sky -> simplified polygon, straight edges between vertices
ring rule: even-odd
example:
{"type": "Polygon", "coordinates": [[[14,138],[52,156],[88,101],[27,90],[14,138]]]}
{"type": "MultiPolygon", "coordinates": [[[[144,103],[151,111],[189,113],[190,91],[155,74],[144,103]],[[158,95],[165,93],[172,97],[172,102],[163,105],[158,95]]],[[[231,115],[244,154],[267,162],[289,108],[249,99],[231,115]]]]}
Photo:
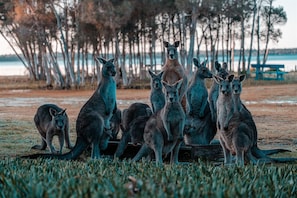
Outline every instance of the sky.
{"type": "MultiPolygon", "coordinates": [[[[284,7],[285,12],[286,10],[287,16],[287,21],[286,25],[278,26],[282,31],[283,34],[278,43],[269,42],[269,47],[272,48],[297,48],[297,0],[275,0],[274,4],[273,4],[275,7],[280,6],[284,7]]],[[[14,54],[13,50],[12,50],[8,44],[0,34],[0,55],[10,54],[14,54]]]]}

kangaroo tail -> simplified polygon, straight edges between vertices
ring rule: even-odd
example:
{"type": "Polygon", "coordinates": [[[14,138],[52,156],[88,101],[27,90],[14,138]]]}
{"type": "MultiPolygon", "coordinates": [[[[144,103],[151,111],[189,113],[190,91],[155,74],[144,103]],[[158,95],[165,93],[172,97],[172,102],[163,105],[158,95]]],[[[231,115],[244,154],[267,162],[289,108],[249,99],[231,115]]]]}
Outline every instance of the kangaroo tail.
{"type": "Polygon", "coordinates": [[[274,162],[281,163],[296,162],[297,162],[297,158],[271,158],[274,162]]]}
{"type": "MultiPolygon", "coordinates": [[[[297,162],[297,158],[274,158],[268,157],[266,153],[265,154],[265,150],[262,150],[257,147],[253,147],[252,150],[252,154],[260,160],[266,160],[272,162],[279,163],[296,162],[297,162]]],[[[270,153],[270,151],[274,152],[278,150],[280,151],[278,152],[284,152],[288,150],[282,149],[271,149],[273,150],[268,150],[270,153]]]]}
{"type": "Polygon", "coordinates": [[[288,152],[292,152],[290,150],[284,149],[271,149],[265,150],[259,149],[266,155],[270,155],[279,153],[288,152]]]}
{"type": "Polygon", "coordinates": [[[70,152],[61,155],[55,154],[35,154],[31,155],[23,156],[20,158],[35,159],[40,158],[49,159],[53,159],[70,160],[74,160],[78,158],[82,153],[89,145],[90,144],[86,142],[81,138],[77,138],[76,144],[75,145],[70,152]]]}

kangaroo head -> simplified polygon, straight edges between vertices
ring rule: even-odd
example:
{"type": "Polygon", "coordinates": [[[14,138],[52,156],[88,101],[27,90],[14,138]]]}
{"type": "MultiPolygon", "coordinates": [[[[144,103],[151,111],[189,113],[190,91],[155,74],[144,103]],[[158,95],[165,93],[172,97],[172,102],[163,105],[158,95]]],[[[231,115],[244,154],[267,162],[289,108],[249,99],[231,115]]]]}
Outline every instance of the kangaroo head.
{"type": "Polygon", "coordinates": [[[50,107],[49,112],[52,117],[52,122],[56,128],[56,129],[60,130],[64,129],[66,122],[66,109],[63,110],[59,112],[52,108],[51,109],[50,107]]]}
{"type": "Polygon", "coordinates": [[[242,90],[242,83],[245,79],[245,75],[241,75],[238,77],[234,77],[234,78],[232,82],[232,86],[233,94],[239,94],[237,95],[241,94],[242,90]]]}
{"type": "Polygon", "coordinates": [[[197,58],[193,58],[193,62],[194,64],[197,68],[195,75],[196,75],[203,79],[206,78],[212,78],[213,75],[212,74],[210,71],[206,66],[206,65],[208,61],[209,60],[206,60],[200,64],[200,62],[197,58]]]}
{"type": "Polygon", "coordinates": [[[220,94],[221,93],[224,95],[228,95],[232,93],[232,88],[231,84],[233,80],[234,76],[233,74],[228,76],[226,77],[228,78],[224,79],[218,76],[214,75],[214,79],[219,85],[220,94]]]}
{"type": "Polygon", "coordinates": [[[179,90],[182,84],[183,79],[180,79],[180,80],[171,85],[167,83],[164,81],[162,81],[163,87],[164,85],[165,91],[164,89],[166,100],[169,104],[170,103],[178,102],[179,100],[179,90]]]}
{"type": "Polygon", "coordinates": [[[102,75],[106,77],[111,76],[115,76],[116,74],[116,69],[114,63],[113,65],[114,59],[104,60],[106,59],[101,58],[97,57],[99,58],[96,58],[96,60],[103,64],[102,73],[102,75]]]}
{"type": "Polygon", "coordinates": [[[149,69],[149,73],[151,77],[151,88],[156,89],[162,89],[162,76],[164,71],[159,72],[161,73],[156,74],[154,73],[150,70],[149,69]]]}
{"type": "Polygon", "coordinates": [[[169,42],[165,41],[163,43],[165,47],[167,50],[167,59],[172,60],[177,60],[178,58],[177,48],[179,45],[179,41],[175,41],[174,44],[169,44],[169,42]]]}
{"type": "Polygon", "coordinates": [[[227,70],[227,63],[224,62],[222,67],[221,65],[217,60],[215,63],[216,75],[217,75],[222,78],[225,79],[226,79],[226,78],[229,74],[227,70]]]}

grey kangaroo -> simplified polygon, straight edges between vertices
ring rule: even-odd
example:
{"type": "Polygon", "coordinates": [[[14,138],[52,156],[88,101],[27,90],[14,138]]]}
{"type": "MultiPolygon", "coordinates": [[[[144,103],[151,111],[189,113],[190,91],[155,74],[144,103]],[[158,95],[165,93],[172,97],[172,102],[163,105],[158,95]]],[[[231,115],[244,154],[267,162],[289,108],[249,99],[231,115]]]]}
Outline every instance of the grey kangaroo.
{"type": "Polygon", "coordinates": [[[181,80],[172,85],[162,82],[165,90],[166,103],[162,110],[151,116],[147,122],[145,126],[143,138],[144,138],[144,143],[141,148],[132,161],[138,161],[143,157],[154,151],[156,160],[156,164],[162,164],[163,162],[162,154],[167,155],[171,152],[170,163],[178,163],[178,154],[182,140],[184,126],[185,120],[185,114],[180,101],[178,91],[182,84],[182,80],[181,80]],[[165,131],[169,129],[172,136],[172,141],[168,141],[168,133],[169,132],[165,131]],[[167,113],[162,112],[164,109],[167,113]]]}
{"type": "Polygon", "coordinates": [[[174,84],[176,82],[181,79],[183,79],[181,88],[180,88],[179,92],[179,96],[185,113],[187,112],[187,103],[186,92],[188,84],[188,80],[184,68],[179,62],[177,49],[179,45],[179,41],[175,41],[174,44],[170,44],[166,41],[163,42],[167,52],[166,55],[166,61],[162,68],[163,73],[162,80],[170,84],[174,84]]]}
{"type": "Polygon", "coordinates": [[[240,96],[242,92],[242,83],[245,79],[246,76],[245,75],[241,75],[238,77],[234,77],[233,82],[232,80],[233,99],[234,104],[235,108],[235,112],[239,112],[244,115],[244,117],[248,118],[252,121],[250,123],[253,130],[256,142],[253,148],[254,154],[257,156],[261,156],[274,154],[282,152],[289,152],[289,150],[285,149],[273,149],[263,150],[258,148],[257,142],[258,138],[258,134],[255,122],[254,121],[251,113],[247,108],[242,102],[240,96]]]}
{"type": "Polygon", "coordinates": [[[254,163],[262,162],[266,163],[277,162],[289,162],[296,161],[296,158],[279,158],[275,159],[267,157],[257,146],[257,134],[255,131],[255,124],[251,116],[247,116],[246,112],[239,111],[235,110],[234,102],[232,95],[226,94],[226,92],[232,91],[231,84],[234,77],[233,75],[229,75],[226,80],[215,76],[215,80],[217,81],[220,86],[220,90],[219,97],[217,102],[218,114],[218,119],[219,139],[223,149],[224,155],[224,160],[225,164],[232,164],[232,154],[235,153],[236,155],[236,163],[239,165],[245,165],[245,159],[253,162],[254,163]],[[226,123],[226,119],[222,119],[222,114],[229,120],[226,123]],[[233,112],[229,110],[233,108],[233,112]]]}
{"type": "Polygon", "coordinates": [[[106,149],[110,136],[111,138],[110,120],[112,116],[117,110],[116,101],[116,84],[114,78],[116,71],[115,67],[113,63],[114,59],[106,60],[102,58],[97,58],[98,61],[104,65],[101,72],[102,75],[101,80],[97,88],[93,94],[90,98],[84,105],[81,109],[78,115],[76,123],[76,128],[77,136],[76,143],[74,147],[70,152],[60,155],[44,154],[40,154],[25,156],[22,157],[27,158],[35,158],[39,157],[46,158],[53,158],[67,160],[73,160],[78,158],[82,153],[85,150],[90,146],[92,147],[91,159],[100,159],[100,149],[102,150],[106,149]]]}
{"type": "Polygon", "coordinates": [[[198,59],[197,58],[193,58],[193,60],[194,64],[197,68],[187,90],[187,96],[189,107],[189,115],[195,118],[203,118],[210,111],[209,107],[208,98],[208,91],[205,84],[205,78],[212,78],[212,74],[206,66],[207,62],[207,60],[200,64],[198,59]]]}
{"type": "Polygon", "coordinates": [[[110,121],[111,127],[111,134],[112,136],[110,140],[117,140],[118,133],[119,133],[122,120],[122,113],[120,109],[117,109],[115,113],[113,115],[110,121]]]}
{"type": "Polygon", "coordinates": [[[130,141],[134,144],[142,144],[143,142],[143,133],[146,122],[152,114],[151,108],[147,104],[138,102],[132,104],[126,109],[123,110],[121,129],[122,131],[122,136],[118,145],[117,149],[115,153],[115,157],[121,157],[130,141]]]}
{"type": "Polygon", "coordinates": [[[156,74],[150,70],[149,69],[149,73],[151,77],[151,81],[150,83],[151,87],[150,100],[152,108],[153,113],[155,113],[164,107],[165,103],[165,98],[164,94],[162,90],[163,86],[162,85],[162,79],[163,71],[159,72],[161,73],[156,74]]]}
{"type": "Polygon", "coordinates": [[[212,141],[216,134],[216,123],[211,121],[211,114],[209,111],[203,119],[197,118],[195,118],[189,115],[186,116],[186,119],[184,129],[184,142],[186,145],[199,144],[205,145],[210,144],[211,140],[212,141]]]}
{"type": "MultiPolygon", "coordinates": [[[[216,82],[214,79],[210,89],[208,98],[209,102],[210,109],[212,117],[212,121],[215,122],[217,121],[217,110],[216,103],[218,98],[219,92],[219,86],[216,82]]],[[[227,71],[227,64],[224,63],[222,67],[218,61],[215,62],[216,75],[224,79],[226,79],[226,78],[229,74],[227,71]]]]}
{"type": "Polygon", "coordinates": [[[64,110],[54,104],[44,104],[38,108],[36,113],[34,117],[34,121],[35,125],[39,132],[41,136],[41,145],[35,145],[31,148],[34,149],[45,150],[48,145],[49,148],[51,153],[56,154],[61,154],[63,149],[64,141],[65,140],[67,148],[71,149],[72,147],[69,136],[69,121],[65,108],[64,110]],[[57,135],[59,140],[60,148],[61,149],[57,152],[52,144],[53,136],[57,135]]]}

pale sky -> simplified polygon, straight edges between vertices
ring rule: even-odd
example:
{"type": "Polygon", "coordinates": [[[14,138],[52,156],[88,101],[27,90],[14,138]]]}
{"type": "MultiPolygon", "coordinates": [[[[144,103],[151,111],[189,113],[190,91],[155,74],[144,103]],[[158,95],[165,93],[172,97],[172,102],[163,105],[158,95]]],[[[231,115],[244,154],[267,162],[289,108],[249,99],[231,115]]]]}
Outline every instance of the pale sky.
{"type": "MultiPolygon", "coordinates": [[[[269,47],[272,48],[297,48],[297,0],[275,0],[274,4],[275,8],[277,6],[283,6],[287,14],[287,22],[284,26],[280,26],[281,29],[283,34],[281,39],[280,39],[278,43],[269,42],[269,47]]],[[[0,55],[7,54],[14,54],[13,50],[12,50],[8,44],[0,34],[0,55]]]]}

